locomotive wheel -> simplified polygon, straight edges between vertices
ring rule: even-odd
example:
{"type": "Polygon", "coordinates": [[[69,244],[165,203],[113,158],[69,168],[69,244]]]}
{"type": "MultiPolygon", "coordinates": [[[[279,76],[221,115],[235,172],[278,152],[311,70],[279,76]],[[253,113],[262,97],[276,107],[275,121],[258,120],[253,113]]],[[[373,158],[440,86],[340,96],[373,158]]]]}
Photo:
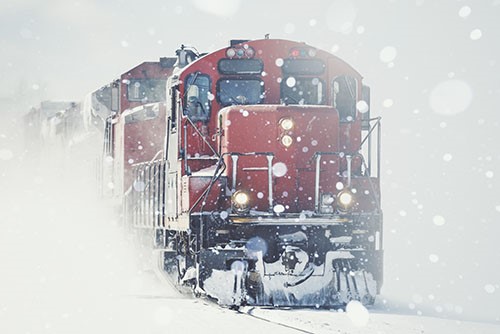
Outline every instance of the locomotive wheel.
{"type": "Polygon", "coordinates": [[[246,290],[249,298],[250,298],[252,303],[258,305],[263,303],[265,298],[264,293],[264,289],[261,275],[257,272],[253,270],[248,272],[245,287],[246,285],[246,290]]]}

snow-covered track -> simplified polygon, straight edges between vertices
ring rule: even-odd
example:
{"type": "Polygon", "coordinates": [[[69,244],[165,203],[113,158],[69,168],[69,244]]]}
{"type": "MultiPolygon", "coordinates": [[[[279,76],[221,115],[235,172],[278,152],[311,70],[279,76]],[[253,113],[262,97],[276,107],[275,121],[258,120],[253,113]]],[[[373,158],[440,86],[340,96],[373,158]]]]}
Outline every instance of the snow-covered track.
{"type": "Polygon", "coordinates": [[[254,309],[255,311],[256,307],[244,308],[246,307],[242,307],[237,310],[238,313],[243,314],[252,318],[284,327],[292,330],[297,332],[304,333],[313,334],[315,333],[301,328],[300,328],[281,322],[277,321],[258,315],[254,314],[254,309]]]}

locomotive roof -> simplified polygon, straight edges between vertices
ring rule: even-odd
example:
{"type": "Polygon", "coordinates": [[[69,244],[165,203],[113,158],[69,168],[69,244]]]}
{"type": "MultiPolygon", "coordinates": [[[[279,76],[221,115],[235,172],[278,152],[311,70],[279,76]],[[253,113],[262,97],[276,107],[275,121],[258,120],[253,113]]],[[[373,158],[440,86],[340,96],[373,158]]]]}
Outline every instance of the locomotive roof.
{"type": "Polygon", "coordinates": [[[143,67],[158,66],[160,66],[161,71],[162,70],[173,69],[174,63],[177,58],[167,57],[163,57],[156,61],[147,61],[143,62],[128,70],[122,73],[120,76],[121,77],[129,75],[134,72],[143,67]]]}
{"type": "Polygon", "coordinates": [[[342,59],[336,56],[330,52],[317,48],[304,42],[282,39],[259,39],[255,40],[251,40],[232,45],[228,45],[211,52],[204,54],[197,59],[178,71],[176,71],[179,76],[184,72],[189,70],[193,66],[199,62],[203,61],[207,58],[213,56],[219,52],[222,56],[229,47],[247,44],[247,45],[252,46],[255,44],[265,43],[270,45],[275,44],[277,45],[282,44],[287,44],[291,47],[309,47],[317,50],[318,52],[329,56],[327,57],[335,58],[338,62],[343,64],[348,69],[362,78],[361,74],[348,63],[342,59]]]}

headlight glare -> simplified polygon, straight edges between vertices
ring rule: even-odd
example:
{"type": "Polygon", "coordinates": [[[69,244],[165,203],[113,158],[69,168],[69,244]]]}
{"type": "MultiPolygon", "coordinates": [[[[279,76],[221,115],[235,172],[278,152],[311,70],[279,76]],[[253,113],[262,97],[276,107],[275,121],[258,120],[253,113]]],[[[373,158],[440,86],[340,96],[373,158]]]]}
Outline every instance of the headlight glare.
{"type": "Polygon", "coordinates": [[[339,200],[341,204],[345,206],[349,206],[352,202],[352,194],[348,192],[344,192],[339,196],[339,200]]]}
{"type": "Polygon", "coordinates": [[[232,195],[231,199],[233,210],[237,213],[247,213],[250,207],[249,205],[250,199],[249,195],[246,192],[239,190],[232,195]]]}
{"type": "Polygon", "coordinates": [[[348,188],[344,188],[341,192],[338,193],[337,198],[337,205],[340,211],[347,211],[353,207],[355,203],[354,195],[352,191],[348,188]]]}

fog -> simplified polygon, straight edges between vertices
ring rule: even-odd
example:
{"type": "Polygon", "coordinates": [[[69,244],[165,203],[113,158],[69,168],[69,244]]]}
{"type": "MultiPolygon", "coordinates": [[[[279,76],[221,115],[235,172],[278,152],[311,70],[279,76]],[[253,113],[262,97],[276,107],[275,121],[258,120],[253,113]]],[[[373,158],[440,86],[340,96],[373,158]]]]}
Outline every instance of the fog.
{"type": "Polygon", "coordinates": [[[99,298],[119,290],[121,294],[135,284],[138,273],[134,251],[120,232],[112,207],[98,200],[93,191],[95,138],[81,145],[80,150],[61,153],[27,150],[23,142],[22,115],[42,100],[82,100],[85,94],[110,81],[126,70],[144,61],[172,55],[180,44],[192,45],[202,52],[226,46],[230,39],[271,37],[299,40],[334,53],[360,71],[372,90],[372,115],[383,117],[382,203],[385,222],[385,281],[379,306],[399,312],[500,323],[500,253],[498,249],[500,230],[500,119],[496,110],[500,93],[499,65],[500,59],[500,1],[361,0],[309,1],[243,1],[237,0],[149,1],[146,6],[134,1],[101,1],[24,0],[0,3],[0,72],[2,76],[0,83],[0,262],[2,266],[0,282],[0,321],[22,322],[25,315],[22,310],[28,302],[55,308],[53,300],[67,302],[68,318],[79,310],[68,291],[80,298],[99,298]]]}

